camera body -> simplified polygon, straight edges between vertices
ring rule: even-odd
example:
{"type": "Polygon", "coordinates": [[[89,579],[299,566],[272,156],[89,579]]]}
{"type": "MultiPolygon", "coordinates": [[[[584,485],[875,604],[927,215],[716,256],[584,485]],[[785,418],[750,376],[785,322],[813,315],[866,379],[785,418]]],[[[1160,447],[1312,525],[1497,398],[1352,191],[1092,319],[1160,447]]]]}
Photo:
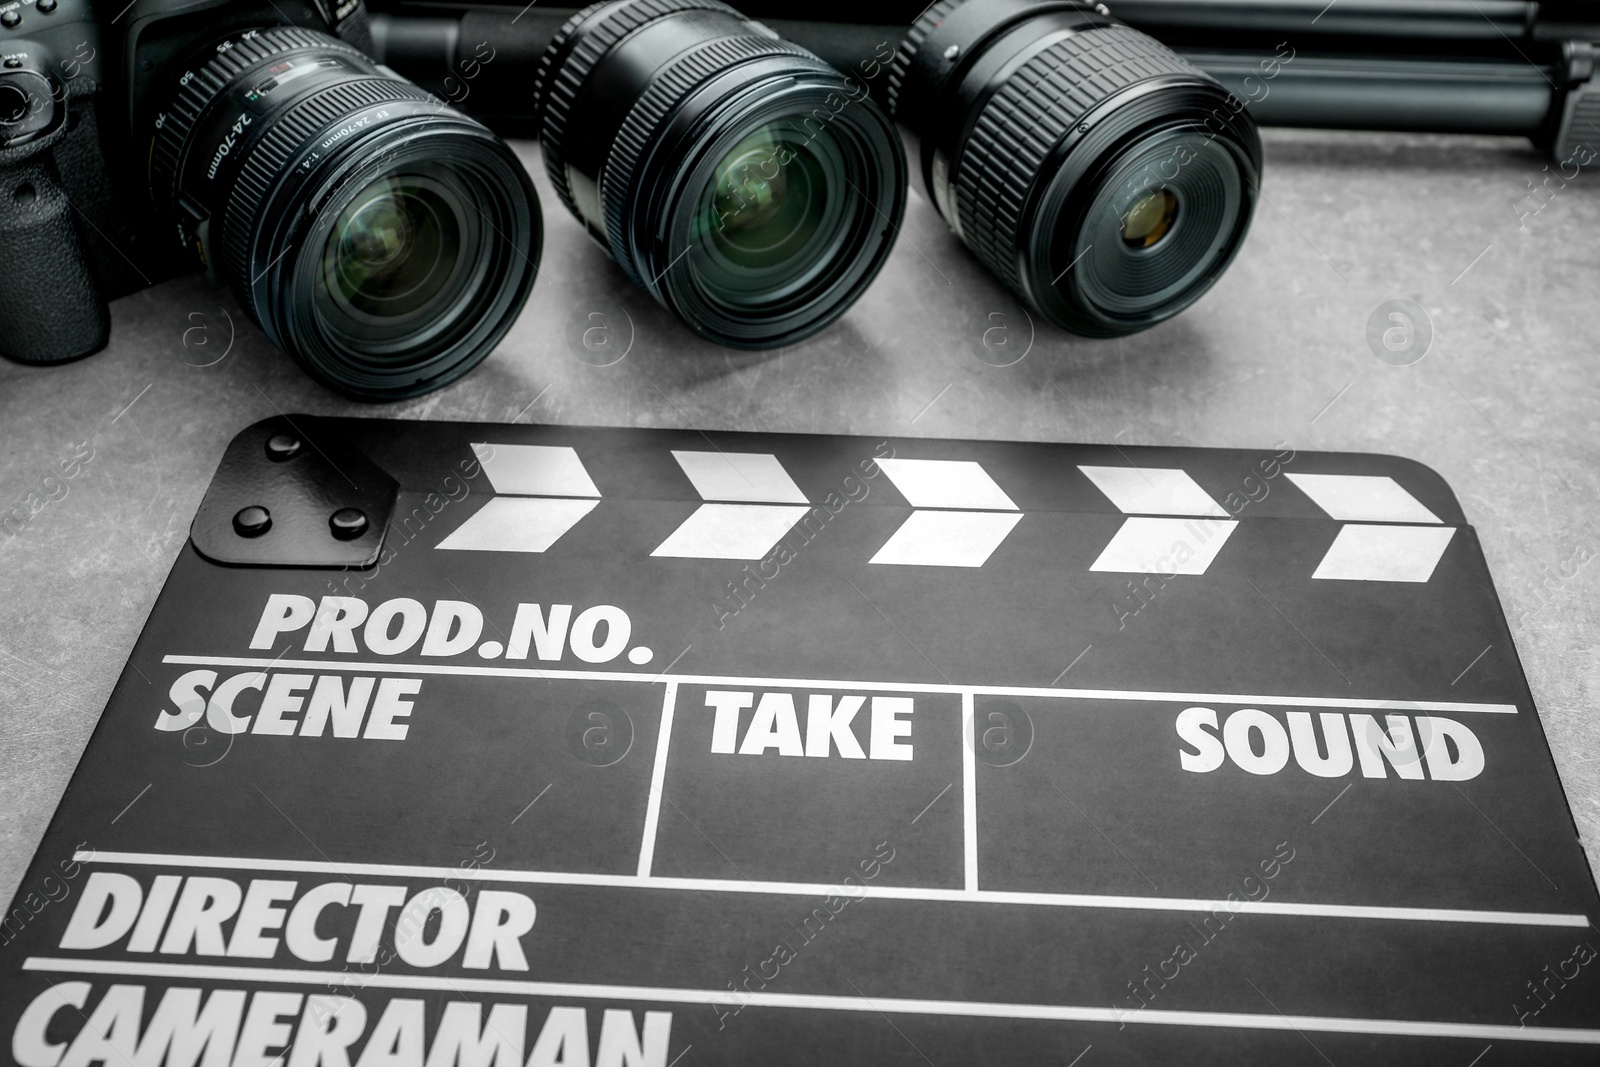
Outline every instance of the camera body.
{"type": "Polygon", "coordinates": [[[120,10],[85,0],[13,0],[0,7],[0,259],[22,283],[0,306],[0,354],[23,363],[54,363],[87,355],[105,346],[110,328],[107,301],[180,273],[205,267],[211,260],[205,217],[179,221],[155,207],[148,178],[161,108],[172,101],[169,88],[208,47],[256,27],[294,25],[333,34],[361,48],[369,43],[365,11],[358,0],[333,8],[302,0],[254,3],[231,0],[140,0],[120,10]]]}
{"type": "Polygon", "coordinates": [[[25,362],[56,362],[92,353],[107,341],[107,300],[196,267],[225,285],[267,338],[325,386],[362,400],[401,400],[442,387],[483,361],[512,326],[536,280],[543,231],[536,191],[514,151],[485,127],[374,60],[362,0],[134,0],[118,12],[80,0],[0,0],[0,262],[13,267],[32,297],[0,303],[0,354],[25,362]]]}

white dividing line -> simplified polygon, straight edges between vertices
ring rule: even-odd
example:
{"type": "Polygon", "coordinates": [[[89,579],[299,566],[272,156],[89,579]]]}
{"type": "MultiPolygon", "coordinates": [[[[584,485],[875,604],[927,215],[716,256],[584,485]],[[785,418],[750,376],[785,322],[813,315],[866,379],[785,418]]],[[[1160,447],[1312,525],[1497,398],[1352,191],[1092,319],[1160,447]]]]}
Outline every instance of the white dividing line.
{"type": "Polygon", "coordinates": [[[678,683],[675,679],[666,683],[659,725],[658,743],[652,773],[638,867],[638,878],[650,877],[654,854],[670,737],[672,729],[678,683]]]}
{"type": "Polygon", "coordinates": [[[962,693],[963,765],[963,795],[964,886],[967,893],[976,893],[978,888],[975,770],[975,748],[978,742],[975,731],[974,694],[970,691],[962,693]]]}
{"type": "MultiPolygon", "coordinates": [[[[1434,1037],[1600,1045],[1600,1030],[1407,1020],[1141,1009],[1125,1013],[1105,1007],[959,1001],[818,994],[740,992],[740,1004],[779,1008],[1029,1020],[1089,1022],[1434,1037]]],[[[727,990],[607,985],[461,977],[381,974],[343,977],[366,988],[427,990],[494,995],[617,1000],[683,1004],[727,1004],[727,990]]],[[[22,966],[27,971],[203,981],[222,981],[324,986],[337,982],[343,972],[307,969],[29,957],[22,966]]]]}
{"type": "MultiPolygon", "coordinates": [[[[1279,706],[1286,707],[1346,708],[1361,710],[1517,714],[1515,704],[1336,697],[1319,697],[975,685],[823,679],[705,675],[673,675],[680,683],[725,686],[958,694],[971,693],[1006,696],[1279,706]]],[[[306,660],[270,660],[254,657],[166,655],[163,663],[182,665],[418,674],[424,675],[639,682],[660,683],[661,675],[640,672],[504,667],[364,661],[306,660]]]]}
{"type": "MultiPolygon", "coordinates": [[[[1221,911],[1283,916],[1448,922],[1584,928],[1590,920],[1581,914],[1308,903],[1097,894],[1076,894],[886,886],[863,887],[865,897],[901,900],[1196,913],[1221,911]]],[[[490,882],[817,897],[838,893],[836,884],[553,872],[479,868],[471,870],[442,866],[333,862],[95,851],[75,853],[77,862],[244,871],[318,873],[347,878],[354,874],[402,878],[455,878],[490,882]]]]}

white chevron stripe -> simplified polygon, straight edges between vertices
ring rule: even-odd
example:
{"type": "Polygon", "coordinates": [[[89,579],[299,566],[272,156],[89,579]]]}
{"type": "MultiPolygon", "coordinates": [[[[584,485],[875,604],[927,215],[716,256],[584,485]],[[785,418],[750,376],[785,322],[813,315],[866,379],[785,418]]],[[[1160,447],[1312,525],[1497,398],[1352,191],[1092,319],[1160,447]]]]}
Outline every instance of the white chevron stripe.
{"type": "Polygon", "coordinates": [[[1343,526],[1313,575],[1314,579],[1427,583],[1453,537],[1456,528],[1444,526],[1350,525],[1343,526]]]}
{"type": "Polygon", "coordinates": [[[761,560],[810,508],[809,506],[708,503],[702,505],[661,544],[652,552],[652,556],[683,558],[761,560]]]}
{"type": "MultiPolygon", "coordinates": [[[[1345,523],[1314,572],[1314,579],[1424,583],[1431,579],[1455,532],[1390,476],[1284,473],[1327,514],[1345,523]]],[[[1206,573],[1238,523],[1183,469],[1080,465],[1080,469],[1127,518],[1089,569],[1096,572],[1200,575],[1206,573]]],[[[1015,502],[975,460],[890,459],[877,462],[915,510],[869,561],[876,565],[983,567],[1022,518],[1015,502]]],[[[803,492],[774,454],[673,450],[672,455],[705,502],[651,553],[657,557],[762,560],[810,508],[803,492]]],[[[563,446],[476,443],[474,449],[497,494],[436,546],[441,549],[540,553],[548,550],[595,508],[601,493],[574,448],[563,446]]]]}
{"type": "Polygon", "coordinates": [[[808,500],[773,454],[673,450],[672,454],[702,498],[709,501],[805,504],[808,500]]]}
{"type": "Polygon", "coordinates": [[[475,443],[473,447],[496,493],[569,497],[597,497],[601,495],[574,449],[562,446],[475,443]]]}
{"type": "Polygon", "coordinates": [[[981,509],[1016,511],[1018,507],[982,467],[974,461],[907,459],[879,459],[877,463],[909,503],[916,508],[938,508],[981,509]]]}
{"type": "Polygon", "coordinates": [[[439,549],[489,551],[544,552],[597,506],[598,500],[543,497],[502,496],[493,498],[435,547],[439,549]]]}
{"type": "Polygon", "coordinates": [[[1133,573],[1203,575],[1237,526],[1237,520],[1221,521],[1208,517],[1182,518],[1129,517],[1091,567],[1091,571],[1133,573]]]}
{"type": "Polygon", "coordinates": [[[981,567],[1023,516],[1020,512],[922,510],[913,512],[869,562],[876,564],[924,566],[981,567]]]}
{"type": "Polygon", "coordinates": [[[1427,523],[1441,523],[1436,515],[1390,477],[1294,473],[1285,472],[1286,476],[1332,518],[1344,521],[1427,523]]]}
{"type": "Polygon", "coordinates": [[[1141,514],[1228,517],[1228,513],[1183,470],[1170,468],[1140,468],[1079,465],[1079,469],[1124,513],[1141,514]]]}

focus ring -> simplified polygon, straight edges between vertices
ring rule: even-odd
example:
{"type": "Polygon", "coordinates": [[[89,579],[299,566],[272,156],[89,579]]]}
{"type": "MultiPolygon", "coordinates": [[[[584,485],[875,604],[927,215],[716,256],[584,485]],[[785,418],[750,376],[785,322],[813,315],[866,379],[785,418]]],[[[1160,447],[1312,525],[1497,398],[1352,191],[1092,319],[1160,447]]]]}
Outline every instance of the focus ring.
{"type": "Polygon", "coordinates": [[[898,101],[913,61],[927,35],[943,21],[964,0],[937,0],[915,22],[905,33],[897,49],[889,71],[885,96],[888,113],[892,116],[896,115],[898,101]]]}
{"type": "Polygon", "coordinates": [[[645,285],[645,280],[637,275],[634,257],[628,244],[624,215],[639,162],[655,140],[663,120],[680,105],[684,98],[713,75],[740,63],[768,57],[787,56],[805,60],[821,68],[820,61],[805,49],[763,36],[724,38],[686,53],[661,70],[627,116],[616,135],[600,179],[600,198],[605,214],[606,235],[611,254],[635,283],[645,285]],[[622,195],[607,195],[613,189],[622,195]]]}
{"type": "Polygon", "coordinates": [[[650,21],[672,13],[696,10],[714,11],[740,18],[734,10],[715,0],[634,0],[619,5],[567,52],[567,43],[592,13],[594,7],[584,9],[563,24],[542,58],[535,88],[536,112],[540,117],[540,142],[548,175],[562,203],[575,214],[579,213],[568,182],[563,147],[573,108],[584,85],[596,64],[623,38],[650,21]]]}
{"type": "Polygon", "coordinates": [[[250,261],[251,248],[258,231],[257,217],[266,198],[281,186],[284,169],[307,139],[328,126],[374,104],[398,100],[426,101],[429,95],[410,83],[375,77],[342,83],[300,101],[278,116],[267,134],[251,148],[240,169],[223,216],[220,274],[229,281],[239,302],[257,321],[261,321],[254,303],[250,261]]]}
{"type": "Polygon", "coordinates": [[[324,52],[343,52],[360,57],[359,52],[324,34],[296,27],[277,27],[229,40],[230,47],[217,52],[198,67],[188,72],[187,80],[181,81],[178,94],[158,119],[151,155],[151,189],[172,198],[186,144],[203,114],[240,74],[256,64],[293,49],[314,47],[324,52]]]}
{"type": "Polygon", "coordinates": [[[1164,75],[1205,76],[1178,55],[1141,32],[1119,25],[1071,35],[1035,55],[1005,81],[981,111],[956,168],[953,184],[960,232],[989,269],[1018,291],[1025,291],[1019,249],[1025,247],[1023,217],[1032,187],[1039,178],[1049,155],[1087,112],[1123,88],[1164,75]]]}

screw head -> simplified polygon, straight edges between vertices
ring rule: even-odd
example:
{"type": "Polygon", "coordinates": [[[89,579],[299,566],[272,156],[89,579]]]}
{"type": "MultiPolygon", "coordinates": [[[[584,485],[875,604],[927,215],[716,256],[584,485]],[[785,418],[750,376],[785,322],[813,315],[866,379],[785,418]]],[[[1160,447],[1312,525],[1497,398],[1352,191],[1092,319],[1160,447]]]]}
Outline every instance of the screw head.
{"type": "Polygon", "coordinates": [[[950,45],[943,53],[943,58],[948,61],[954,61],[960,54],[961,48],[957,45],[950,45]]]}
{"type": "Polygon", "coordinates": [[[1089,132],[1090,127],[1090,123],[1082,123],[1078,125],[1077,130],[1080,134],[1089,132]]]}
{"type": "Polygon", "coordinates": [[[236,533],[241,537],[252,538],[260,536],[268,531],[271,525],[270,511],[260,506],[248,506],[237,512],[232,521],[236,533]]]}
{"type": "Polygon", "coordinates": [[[1104,3],[1095,5],[1095,11],[1102,16],[1109,16],[1110,12],[1108,7],[1104,3]]]}
{"type": "Polygon", "coordinates": [[[281,462],[292,458],[300,453],[303,449],[303,442],[297,437],[291,434],[281,433],[272,436],[266,443],[266,453],[268,458],[276,462],[281,462]]]}
{"type": "Polygon", "coordinates": [[[337,539],[347,541],[360,537],[368,528],[368,517],[358,508],[348,507],[334,512],[329,519],[329,524],[332,535],[337,539]]]}

